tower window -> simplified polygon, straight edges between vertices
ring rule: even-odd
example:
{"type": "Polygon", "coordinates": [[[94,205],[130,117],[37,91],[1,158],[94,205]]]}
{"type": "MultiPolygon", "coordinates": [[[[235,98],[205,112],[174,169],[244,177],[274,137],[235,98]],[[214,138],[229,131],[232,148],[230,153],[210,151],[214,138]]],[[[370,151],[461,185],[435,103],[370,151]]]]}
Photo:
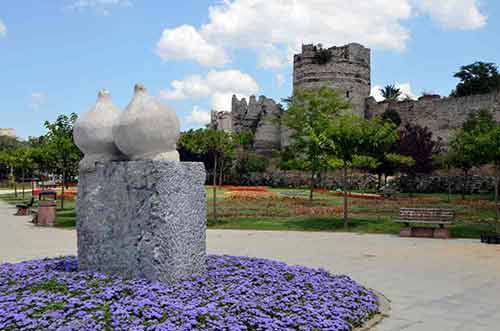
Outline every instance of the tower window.
{"type": "Polygon", "coordinates": [[[346,97],[349,98],[350,98],[350,91],[346,91],[346,97]]]}

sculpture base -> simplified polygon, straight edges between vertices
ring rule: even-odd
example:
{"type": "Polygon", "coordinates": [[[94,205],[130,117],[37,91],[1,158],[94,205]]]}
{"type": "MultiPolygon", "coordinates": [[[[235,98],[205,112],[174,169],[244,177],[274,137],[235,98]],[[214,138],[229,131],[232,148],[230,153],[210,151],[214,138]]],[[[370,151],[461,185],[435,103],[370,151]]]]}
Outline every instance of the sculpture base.
{"type": "Polygon", "coordinates": [[[127,278],[144,278],[149,280],[171,283],[190,275],[206,272],[206,207],[204,186],[206,173],[202,163],[188,163],[157,161],[132,161],[121,162],[98,163],[94,172],[81,172],[79,180],[77,210],[78,256],[80,269],[102,272],[127,278]]]}

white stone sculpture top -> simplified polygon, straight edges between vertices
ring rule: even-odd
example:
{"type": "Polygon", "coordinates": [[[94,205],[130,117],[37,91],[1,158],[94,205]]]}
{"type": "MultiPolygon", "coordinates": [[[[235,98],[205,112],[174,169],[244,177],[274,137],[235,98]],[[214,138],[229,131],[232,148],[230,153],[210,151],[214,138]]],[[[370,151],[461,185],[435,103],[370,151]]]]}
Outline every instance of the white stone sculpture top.
{"type": "Polygon", "coordinates": [[[97,102],[90,110],[79,117],[75,124],[73,133],[75,144],[85,155],[80,164],[80,169],[84,171],[92,171],[95,167],[95,162],[102,161],[124,160],[124,155],[118,149],[114,143],[113,130],[113,126],[120,115],[120,111],[113,103],[109,91],[105,90],[101,90],[98,95],[97,102]]]}
{"type": "Polygon", "coordinates": [[[180,160],[176,147],[177,141],[180,136],[180,125],[175,111],[171,108],[161,103],[157,98],[150,96],[142,85],[136,85],[133,99],[117,121],[113,131],[116,145],[130,160],[155,160],[178,161],[180,160]]]}

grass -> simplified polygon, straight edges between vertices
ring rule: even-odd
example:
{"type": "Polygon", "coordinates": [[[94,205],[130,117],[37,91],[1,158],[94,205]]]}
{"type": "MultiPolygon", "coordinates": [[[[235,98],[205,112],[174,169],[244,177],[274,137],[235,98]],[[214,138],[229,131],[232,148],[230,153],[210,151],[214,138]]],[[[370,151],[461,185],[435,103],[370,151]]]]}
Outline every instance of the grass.
{"type": "MultiPolygon", "coordinates": [[[[315,193],[315,199],[312,205],[307,201],[309,191],[305,189],[282,189],[269,189],[271,196],[259,197],[259,194],[247,196],[234,195],[222,189],[218,190],[217,196],[218,222],[213,221],[212,208],[213,198],[212,189],[207,189],[208,228],[221,229],[285,231],[321,231],[340,232],[345,231],[342,219],[342,198],[328,193],[315,193]]],[[[354,198],[349,199],[349,212],[350,218],[348,231],[356,233],[376,233],[397,234],[402,226],[391,221],[398,216],[399,207],[421,207],[450,208],[456,210],[458,223],[450,227],[453,238],[478,238],[482,232],[489,232],[494,230],[492,225],[484,224],[484,220],[493,220],[495,213],[494,204],[490,195],[470,195],[464,202],[459,195],[453,195],[449,202],[447,194],[415,194],[411,197],[405,193],[391,199],[379,200],[366,200],[354,198]]],[[[75,201],[66,200],[64,209],[60,208],[59,201],[56,219],[56,226],[63,228],[73,228],[75,224],[75,201]]],[[[20,193],[17,198],[12,194],[0,195],[1,199],[13,204],[29,201],[32,195],[28,194],[22,200],[20,193]]]]}
{"type": "MultiPolygon", "coordinates": [[[[76,201],[72,200],[64,200],[64,210],[61,206],[61,201],[57,201],[57,206],[55,226],[63,228],[74,228],[75,226],[76,213],[75,212],[76,205],[76,201]]],[[[31,198],[31,192],[26,193],[24,199],[19,192],[17,197],[13,194],[0,194],[0,199],[8,203],[13,205],[25,203],[29,202],[31,198]]],[[[36,210],[38,207],[38,201],[35,197],[35,202],[32,208],[36,210]]]]}
{"type": "MultiPolygon", "coordinates": [[[[262,218],[232,219],[224,219],[216,223],[212,221],[208,223],[210,228],[219,229],[257,230],[280,231],[317,231],[340,232],[345,231],[342,219],[335,217],[290,217],[286,218],[262,218]]],[[[384,219],[379,221],[367,219],[353,218],[349,222],[349,231],[360,233],[388,233],[395,234],[399,233],[399,226],[388,219],[384,219]]]]}

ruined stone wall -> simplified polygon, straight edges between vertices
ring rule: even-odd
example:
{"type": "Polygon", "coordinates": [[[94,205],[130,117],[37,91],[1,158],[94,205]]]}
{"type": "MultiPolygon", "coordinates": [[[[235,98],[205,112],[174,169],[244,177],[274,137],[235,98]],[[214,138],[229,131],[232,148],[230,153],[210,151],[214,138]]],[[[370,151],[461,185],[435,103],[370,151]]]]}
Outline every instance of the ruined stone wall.
{"type": "Polygon", "coordinates": [[[398,111],[402,120],[402,125],[409,123],[427,127],[433,132],[433,136],[442,138],[444,143],[448,143],[454,130],[460,128],[470,114],[482,109],[486,109],[492,111],[493,116],[496,121],[500,122],[500,90],[494,93],[455,98],[450,97],[444,98],[437,96],[425,96],[416,101],[411,100],[398,102],[377,102],[371,97],[367,99],[366,106],[366,117],[371,118],[381,115],[387,108],[392,108],[398,111]]]}
{"type": "Polygon", "coordinates": [[[263,155],[272,156],[274,151],[281,149],[282,134],[280,121],[283,111],[282,106],[271,99],[260,95],[258,101],[255,96],[251,96],[248,103],[244,98],[240,100],[235,96],[233,96],[231,118],[232,116],[232,127],[235,132],[250,131],[254,133],[254,147],[257,154],[263,155]]]}
{"type": "Polygon", "coordinates": [[[232,124],[232,117],[231,112],[223,111],[217,111],[213,110],[211,113],[211,121],[209,125],[209,127],[214,129],[226,131],[224,132],[232,132],[233,129],[232,124]]]}
{"type": "Polygon", "coordinates": [[[326,85],[336,90],[350,100],[353,106],[353,110],[357,114],[363,117],[365,108],[365,99],[370,96],[371,84],[371,77],[370,50],[359,44],[352,43],[347,45],[339,47],[332,47],[328,49],[331,53],[332,57],[330,61],[324,64],[319,64],[315,63],[314,58],[316,51],[315,45],[303,45],[302,49],[302,53],[294,56],[294,93],[299,90],[310,89],[318,89],[326,85]]]}

